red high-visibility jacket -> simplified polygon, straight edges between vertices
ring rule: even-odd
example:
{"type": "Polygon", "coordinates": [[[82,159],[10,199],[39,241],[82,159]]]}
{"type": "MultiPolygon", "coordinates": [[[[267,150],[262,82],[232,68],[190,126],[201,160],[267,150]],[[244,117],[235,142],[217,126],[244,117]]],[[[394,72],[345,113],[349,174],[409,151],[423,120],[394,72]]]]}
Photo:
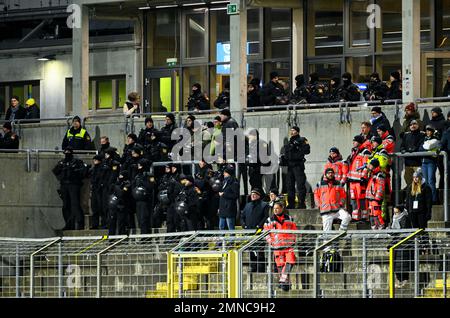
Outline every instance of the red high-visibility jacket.
{"type": "Polygon", "coordinates": [[[363,167],[367,160],[372,153],[362,144],[357,148],[352,148],[352,153],[348,159],[349,165],[347,177],[350,182],[359,182],[364,175],[363,167]]]}
{"type": "Polygon", "coordinates": [[[387,130],[382,136],[382,143],[384,147],[384,149],[389,153],[387,154],[391,155],[394,153],[395,149],[395,143],[394,138],[392,135],[391,136],[387,130]]]}
{"type": "MultiPolygon", "coordinates": [[[[281,216],[273,215],[267,219],[264,225],[264,230],[297,230],[297,225],[289,215],[283,213],[281,216]]],[[[273,249],[284,249],[289,247],[293,245],[296,241],[296,234],[288,233],[270,233],[266,238],[267,242],[270,244],[273,249]]]]}
{"type": "Polygon", "coordinates": [[[385,174],[381,171],[379,167],[378,167],[372,171],[368,183],[366,191],[366,199],[371,200],[376,200],[381,202],[384,198],[386,181],[385,178],[385,174]]]}
{"type": "Polygon", "coordinates": [[[341,208],[345,206],[346,197],[346,193],[344,189],[337,180],[329,181],[322,180],[318,188],[314,192],[315,204],[319,208],[321,216],[323,214],[337,212],[341,208]]]}
{"type": "Polygon", "coordinates": [[[341,181],[345,183],[347,179],[348,169],[348,165],[347,165],[342,161],[342,157],[340,156],[334,159],[334,160],[329,157],[327,162],[324,168],[324,170],[323,174],[325,175],[325,171],[329,168],[333,169],[335,173],[335,179],[340,182],[342,182],[341,181]]]}

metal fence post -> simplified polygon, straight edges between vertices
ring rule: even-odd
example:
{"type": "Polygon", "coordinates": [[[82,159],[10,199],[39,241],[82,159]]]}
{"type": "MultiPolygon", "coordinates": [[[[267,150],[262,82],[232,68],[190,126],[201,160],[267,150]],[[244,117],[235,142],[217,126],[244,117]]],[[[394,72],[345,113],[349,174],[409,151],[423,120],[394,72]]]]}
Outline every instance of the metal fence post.
{"type": "Polygon", "coordinates": [[[35,165],[35,172],[39,172],[40,167],[39,166],[39,151],[40,153],[39,149],[35,149],[36,156],[35,159],[36,160],[35,165]]]}
{"type": "Polygon", "coordinates": [[[27,149],[26,153],[27,159],[27,171],[28,173],[31,172],[31,149],[27,149]]]}
{"type": "Polygon", "coordinates": [[[444,213],[444,220],[445,222],[449,222],[450,217],[448,209],[448,195],[449,197],[448,188],[448,155],[445,151],[441,151],[441,155],[443,155],[444,167],[444,213]]]}
{"type": "Polygon", "coordinates": [[[316,298],[318,297],[319,285],[319,279],[318,266],[318,262],[317,258],[318,256],[317,249],[314,250],[313,259],[313,294],[314,292],[313,297],[316,298]]]}
{"type": "Polygon", "coordinates": [[[268,294],[267,298],[272,298],[272,258],[270,245],[269,243],[267,247],[268,252],[268,256],[267,275],[267,281],[268,287],[267,285],[268,294]]]}
{"type": "Polygon", "coordinates": [[[368,290],[367,283],[367,248],[366,237],[363,237],[362,245],[363,249],[363,253],[362,258],[363,256],[362,263],[363,281],[363,298],[367,298],[367,288],[368,290]]]}
{"type": "Polygon", "coordinates": [[[418,237],[415,237],[414,248],[414,295],[416,298],[419,294],[419,246],[418,237]]]}
{"type": "MultiPolygon", "coordinates": [[[[401,184],[400,186],[401,178],[396,178],[395,181],[395,204],[398,206],[400,202],[400,190],[401,184]]],[[[395,164],[396,174],[399,175],[400,167],[399,161],[400,163],[400,158],[399,156],[395,156],[395,164]]]]}
{"type": "Polygon", "coordinates": [[[97,255],[97,282],[96,298],[101,298],[101,255],[99,252],[97,255]]]}
{"type": "Polygon", "coordinates": [[[63,281],[63,266],[62,247],[62,242],[60,241],[58,245],[58,294],[59,298],[62,298],[63,296],[63,285],[62,287],[63,281]]]}
{"type": "Polygon", "coordinates": [[[443,297],[446,298],[447,290],[447,285],[446,264],[446,254],[444,251],[443,258],[443,291],[443,297]]]}
{"type": "Polygon", "coordinates": [[[179,288],[178,297],[181,298],[182,298],[183,284],[183,270],[182,265],[183,267],[182,260],[182,259],[179,255],[178,258],[178,272],[179,288]]]}
{"type": "Polygon", "coordinates": [[[16,298],[19,298],[20,296],[20,250],[19,245],[16,245],[16,275],[15,273],[16,279],[16,298]]]}
{"type": "Polygon", "coordinates": [[[30,257],[30,298],[33,298],[34,296],[34,255],[33,253],[30,257]]]}

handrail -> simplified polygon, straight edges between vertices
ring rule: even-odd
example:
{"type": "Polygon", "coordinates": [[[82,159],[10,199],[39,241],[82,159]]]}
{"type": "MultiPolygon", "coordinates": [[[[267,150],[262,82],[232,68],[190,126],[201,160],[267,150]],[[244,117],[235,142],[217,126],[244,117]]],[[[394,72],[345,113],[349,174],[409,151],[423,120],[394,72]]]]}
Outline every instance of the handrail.
{"type": "Polygon", "coordinates": [[[389,248],[389,295],[390,299],[395,297],[395,292],[394,265],[394,250],[405,243],[411,239],[424,232],[424,229],[420,229],[418,230],[396,244],[389,248]]]}
{"type": "MultiPolygon", "coordinates": [[[[398,152],[393,154],[397,159],[395,163],[396,165],[397,171],[399,171],[399,164],[398,157],[426,157],[443,156],[444,168],[444,176],[448,175],[448,156],[447,152],[443,151],[438,153],[433,151],[428,151],[426,152],[420,152],[404,153],[398,152]]],[[[450,213],[448,205],[448,191],[449,187],[448,182],[448,178],[444,177],[444,221],[449,223],[450,217],[450,213]]],[[[401,179],[397,176],[395,186],[395,203],[399,205],[399,192],[401,179]]]]}
{"type": "Polygon", "coordinates": [[[416,103],[432,102],[437,101],[450,101],[450,97],[430,97],[426,98],[418,98],[416,99],[416,103]]]}

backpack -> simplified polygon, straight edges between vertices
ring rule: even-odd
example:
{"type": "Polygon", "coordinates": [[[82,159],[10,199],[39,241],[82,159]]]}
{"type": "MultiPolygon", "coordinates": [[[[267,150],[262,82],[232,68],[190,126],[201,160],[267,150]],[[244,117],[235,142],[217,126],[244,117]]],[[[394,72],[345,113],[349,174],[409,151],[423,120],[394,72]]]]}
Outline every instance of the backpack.
{"type": "Polygon", "coordinates": [[[343,270],[343,263],[342,258],[338,251],[334,249],[330,249],[332,250],[325,251],[321,256],[320,261],[320,272],[342,272],[343,270]]]}

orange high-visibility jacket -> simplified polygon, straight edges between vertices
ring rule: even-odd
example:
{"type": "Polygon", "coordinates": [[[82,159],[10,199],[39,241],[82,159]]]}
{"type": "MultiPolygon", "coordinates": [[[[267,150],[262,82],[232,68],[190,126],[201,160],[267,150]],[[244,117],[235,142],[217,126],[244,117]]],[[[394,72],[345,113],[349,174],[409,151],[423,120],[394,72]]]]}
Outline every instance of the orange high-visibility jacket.
{"type": "Polygon", "coordinates": [[[319,208],[321,216],[323,214],[337,212],[341,208],[345,206],[346,197],[346,193],[344,189],[337,180],[329,182],[329,181],[322,180],[318,188],[314,192],[315,204],[319,208]]]}
{"type": "Polygon", "coordinates": [[[347,165],[342,161],[342,157],[337,157],[336,159],[338,160],[334,161],[330,158],[328,158],[328,161],[325,166],[323,174],[325,174],[325,172],[328,168],[332,168],[334,170],[335,174],[335,179],[340,182],[342,182],[341,181],[345,183],[347,179],[348,169],[348,165],[347,165]]]}
{"type": "Polygon", "coordinates": [[[384,198],[386,181],[385,178],[385,174],[381,171],[379,167],[377,167],[374,171],[373,170],[369,179],[366,191],[366,199],[371,200],[376,200],[381,202],[384,198]]]}
{"type": "MultiPolygon", "coordinates": [[[[264,225],[264,230],[297,230],[296,224],[290,216],[284,213],[281,216],[273,215],[267,219],[264,225]]],[[[267,242],[270,244],[273,249],[283,249],[287,248],[291,246],[295,243],[296,239],[296,234],[288,233],[270,233],[266,238],[267,242]]]]}
{"type": "Polygon", "coordinates": [[[367,160],[371,154],[371,152],[362,144],[358,149],[354,149],[352,150],[352,154],[349,159],[349,167],[347,177],[350,181],[359,182],[364,175],[363,167],[367,160]]]}
{"type": "Polygon", "coordinates": [[[389,155],[392,155],[394,153],[395,149],[395,144],[394,137],[391,135],[386,131],[382,136],[382,143],[385,149],[389,155]]]}

